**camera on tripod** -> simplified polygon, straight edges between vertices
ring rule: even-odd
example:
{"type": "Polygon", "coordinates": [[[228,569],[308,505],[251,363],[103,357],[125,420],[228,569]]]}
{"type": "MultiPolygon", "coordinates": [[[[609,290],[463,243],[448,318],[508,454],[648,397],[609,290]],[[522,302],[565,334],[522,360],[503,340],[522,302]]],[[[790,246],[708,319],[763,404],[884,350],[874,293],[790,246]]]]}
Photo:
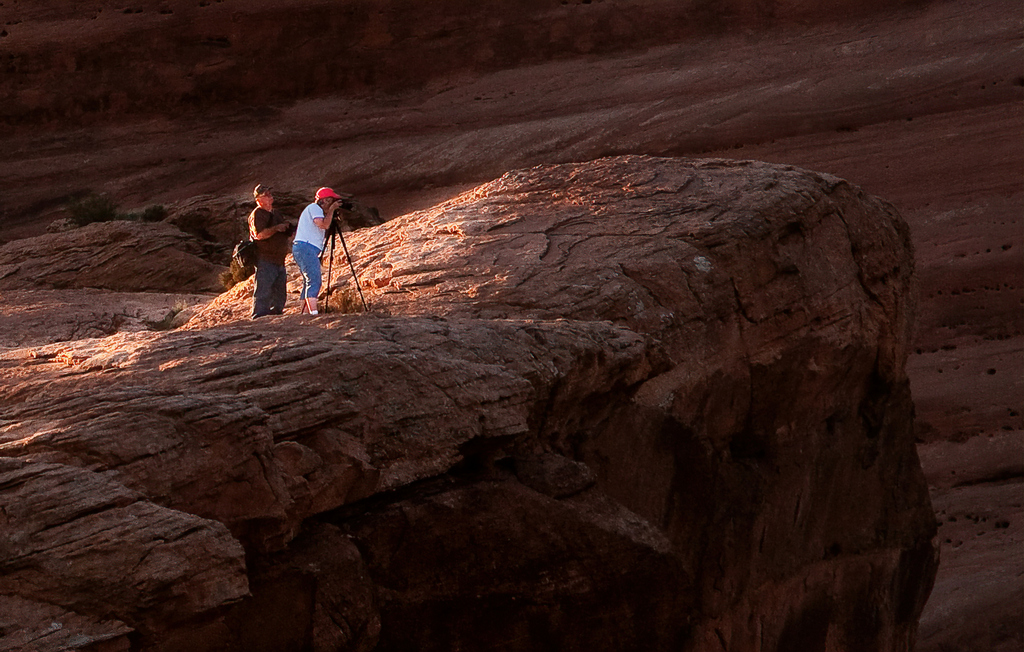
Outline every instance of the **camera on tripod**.
{"type": "Polygon", "coordinates": [[[339,215],[340,210],[350,214],[354,210],[355,205],[352,199],[343,197],[339,201],[335,203],[331,210],[332,216],[332,220],[326,232],[327,237],[340,234],[342,230],[343,223],[348,224],[344,215],[339,215]]]}
{"type": "Polygon", "coordinates": [[[338,215],[339,210],[350,214],[354,209],[355,205],[352,198],[342,197],[331,210],[332,214],[332,219],[326,231],[325,237],[329,245],[322,254],[326,253],[328,262],[328,277],[326,303],[330,306],[330,296],[332,288],[331,282],[335,240],[340,240],[357,291],[364,311],[368,311],[368,307],[349,251],[343,233],[343,227],[344,217],[338,215]]]}

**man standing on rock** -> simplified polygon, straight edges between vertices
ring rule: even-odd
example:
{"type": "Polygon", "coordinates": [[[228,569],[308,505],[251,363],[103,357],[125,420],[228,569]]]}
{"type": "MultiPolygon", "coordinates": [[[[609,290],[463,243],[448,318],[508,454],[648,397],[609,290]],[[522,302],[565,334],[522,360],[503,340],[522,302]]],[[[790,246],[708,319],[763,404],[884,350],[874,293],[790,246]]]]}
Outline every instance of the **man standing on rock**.
{"type": "Polygon", "coordinates": [[[303,285],[301,297],[304,303],[303,311],[314,315],[318,314],[318,296],[322,282],[320,256],[323,249],[326,233],[331,224],[335,205],[342,197],[330,188],[322,187],[316,193],[314,202],[307,205],[300,216],[292,250],[293,257],[303,277],[303,285]]]}
{"type": "Polygon", "coordinates": [[[287,277],[285,267],[285,260],[289,247],[289,237],[290,225],[273,207],[273,196],[269,187],[259,183],[254,189],[253,193],[257,206],[248,216],[248,224],[251,238],[255,241],[258,253],[256,267],[252,314],[253,319],[272,314],[282,314],[285,305],[287,277]]]}

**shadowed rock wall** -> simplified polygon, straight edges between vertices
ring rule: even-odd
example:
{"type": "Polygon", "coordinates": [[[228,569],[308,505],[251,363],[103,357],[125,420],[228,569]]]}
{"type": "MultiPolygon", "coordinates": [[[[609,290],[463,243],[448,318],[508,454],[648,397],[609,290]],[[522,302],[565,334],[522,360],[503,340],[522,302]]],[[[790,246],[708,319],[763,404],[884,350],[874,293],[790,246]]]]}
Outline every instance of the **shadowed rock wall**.
{"type": "Polygon", "coordinates": [[[714,161],[692,163],[642,158],[604,159],[580,166],[540,167],[508,175],[433,210],[407,216],[356,239],[354,252],[377,307],[407,314],[433,313],[499,318],[515,315],[537,318],[608,319],[648,335],[659,370],[636,388],[629,407],[587,404],[585,422],[567,405],[553,405],[542,426],[558,451],[589,463],[607,493],[663,529],[697,577],[703,621],[697,629],[711,650],[717,637],[731,650],[776,645],[781,649],[901,649],[912,636],[914,612],[923,606],[935,565],[929,533],[934,527],[913,444],[912,407],[905,371],[913,309],[909,231],[892,207],[835,178],[750,162],[714,161]],[[888,613],[864,604],[883,584],[896,591],[882,600],[896,610],[888,613]],[[410,254],[420,247],[433,253],[424,260],[410,254]],[[879,463],[884,448],[895,467],[879,463]]]}
{"type": "Polygon", "coordinates": [[[255,3],[242,0],[139,0],[126,4],[100,1],[72,3],[8,3],[0,11],[6,23],[0,41],[0,119],[13,124],[126,112],[166,113],[227,103],[257,106],[346,91],[351,93],[416,88],[433,81],[565,56],[632,50],[724,30],[766,26],[783,22],[836,20],[857,13],[912,4],[914,0],[831,0],[827,2],[730,0],[534,0],[512,3],[489,0],[453,0],[426,3],[413,0],[283,0],[255,3]]]}

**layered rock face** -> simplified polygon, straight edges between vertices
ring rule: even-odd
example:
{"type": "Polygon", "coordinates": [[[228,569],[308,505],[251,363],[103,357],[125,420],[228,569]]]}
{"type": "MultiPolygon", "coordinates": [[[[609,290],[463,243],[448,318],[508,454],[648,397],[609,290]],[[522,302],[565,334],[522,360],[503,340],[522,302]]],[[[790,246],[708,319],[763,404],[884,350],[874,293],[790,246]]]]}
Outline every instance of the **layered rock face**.
{"type": "Polygon", "coordinates": [[[146,223],[115,221],[91,224],[74,230],[21,239],[0,246],[0,292],[3,298],[3,318],[0,322],[0,350],[110,335],[121,332],[171,328],[177,315],[185,316],[189,307],[209,300],[224,287],[219,277],[227,268],[210,261],[224,258],[223,246],[191,236],[170,223],[146,223]]]}
{"type": "Polygon", "coordinates": [[[103,0],[69,3],[47,0],[30,3],[7,3],[0,39],[8,53],[0,63],[0,122],[35,123],[56,118],[73,120],[120,113],[180,110],[237,102],[287,101],[338,92],[363,93],[370,89],[406,89],[455,74],[497,69],[564,56],[606,53],[667,43],[705,33],[799,21],[822,22],[872,10],[915,4],[909,0],[773,0],[769,2],[750,0],[620,0],[533,0],[511,3],[494,0],[447,0],[439,2],[352,0],[290,0],[258,3],[229,0],[136,0],[129,5],[103,0]]]}
{"type": "Polygon", "coordinates": [[[99,288],[124,292],[160,291],[167,292],[216,292],[223,288],[218,277],[225,268],[204,259],[203,243],[189,236],[171,223],[150,224],[122,221],[112,221],[92,224],[62,233],[19,240],[0,246],[0,290],[84,288],[99,288]]]}
{"type": "MultiPolygon", "coordinates": [[[[935,570],[934,519],[913,444],[911,403],[904,370],[912,311],[912,258],[906,226],[891,206],[834,177],[768,164],[625,157],[514,172],[444,204],[347,236],[371,314],[272,317],[249,323],[247,283],[219,297],[180,330],[7,350],[1,358],[0,490],[13,543],[0,551],[0,594],[26,615],[3,626],[6,640],[32,641],[41,649],[80,649],[355,650],[550,649],[737,650],[909,650],[935,570]],[[111,553],[110,537],[126,528],[111,580],[85,582],[111,553]],[[50,643],[57,622],[65,648],[50,643]]],[[[351,278],[337,276],[335,292],[351,291],[351,278]]]]}

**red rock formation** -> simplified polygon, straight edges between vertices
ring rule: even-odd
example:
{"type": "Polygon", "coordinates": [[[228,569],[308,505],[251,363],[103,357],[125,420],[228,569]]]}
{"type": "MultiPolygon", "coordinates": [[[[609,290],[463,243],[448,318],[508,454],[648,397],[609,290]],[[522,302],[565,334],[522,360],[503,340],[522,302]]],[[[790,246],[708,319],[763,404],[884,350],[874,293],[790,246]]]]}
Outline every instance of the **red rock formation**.
{"type": "Polygon", "coordinates": [[[249,304],[242,290],[227,294],[193,317],[188,329],[10,350],[0,357],[0,401],[5,417],[0,454],[62,473],[100,474],[174,514],[221,522],[248,549],[250,597],[227,591],[172,616],[125,606],[100,610],[86,588],[64,598],[5,591],[35,604],[55,604],[96,627],[112,617],[137,631],[144,649],[450,649],[454,640],[467,647],[590,649],[602,643],[625,649],[909,649],[935,568],[933,516],[913,445],[912,410],[904,369],[910,328],[912,263],[906,226],[891,207],[836,178],[765,164],[616,157],[586,164],[518,171],[433,209],[352,234],[350,244],[375,315],[235,319],[249,304]]]}
{"type": "Polygon", "coordinates": [[[11,633],[29,649],[77,649],[128,634],[127,626],[144,633],[163,631],[218,606],[240,599],[249,592],[242,548],[219,523],[155,505],[103,475],[70,466],[32,462],[0,457],[0,490],[3,496],[4,541],[0,561],[0,595],[24,617],[4,628],[4,640],[11,633]]]}
{"type": "Polygon", "coordinates": [[[613,320],[652,337],[665,367],[635,390],[632,409],[617,408],[600,427],[560,421],[557,405],[545,425],[556,445],[593,465],[605,491],[667,531],[690,568],[725,568],[704,578],[701,635],[743,648],[753,644],[755,614],[774,613],[757,627],[763,640],[788,647],[792,635],[812,649],[827,638],[842,649],[872,641],[882,650],[899,648],[892,631],[908,632],[911,604],[922,605],[928,591],[917,580],[933,572],[923,483],[902,474],[917,463],[911,440],[910,400],[904,370],[909,338],[909,232],[891,209],[839,181],[785,168],[722,161],[691,164],[664,161],[612,159],[591,164],[517,172],[432,210],[404,217],[351,239],[373,305],[393,313],[613,320]],[[896,619],[856,612],[858,601],[840,597],[874,592],[872,574],[856,565],[907,574],[896,619]],[[900,463],[884,473],[876,463],[880,445],[901,442],[900,463]],[[851,563],[842,573],[805,570],[816,561],[835,558],[851,563]],[[899,488],[900,506],[883,506],[894,494],[871,496],[878,484],[899,488]],[[879,545],[882,531],[903,542],[886,552],[866,553],[879,545]],[[720,510],[721,492],[734,492],[730,502],[759,508],[720,510]],[[808,631],[827,614],[846,624],[808,631]],[[838,378],[822,373],[824,368],[845,370],[838,378]],[[640,431],[648,435],[623,438],[622,433],[640,431]]]}
{"type": "Polygon", "coordinates": [[[78,229],[19,240],[0,246],[0,290],[15,290],[33,287],[50,289],[77,288],[98,288],[126,292],[160,291],[167,292],[217,292],[223,288],[218,277],[225,268],[204,260],[202,243],[190,237],[172,225],[113,221],[90,224],[78,229]]]}
{"type": "Polygon", "coordinates": [[[680,3],[661,0],[628,0],[624,2],[545,0],[511,3],[492,0],[452,0],[430,3],[402,0],[396,2],[301,0],[261,3],[179,0],[137,0],[129,5],[98,0],[69,7],[63,2],[7,3],[2,41],[8,54],[0,63],[8,74],[0,78],[0,119],[11,124],[144,111],[161,113],[226,103],[250,103],[255,95],[272,102],[334,93],[419,87],[435,78],[538,62],[561,56],[604,53],[674,42],[683,36],[797,21],[829,21],[876,9],[912,4],[911,0],[830,0],[824,3],[801,0],[721,0],[680,3]]]}
{"type": "Polygon", "coordinates": [[[4,318],[0,323],[0,349],[29,347],[88,338],[104,337],[119,332],[132,332],[166,329],[182,324],[195,305],[211,300],[211,295],[113,292],[94,289],[71,289],[59,290],[33,289],[29,290],[3,291],[4,318]]]}
{"type": "MultiPolygon", "coordinates": [[[[282,4],[309,9],[303,1],[246,2],[113,5],[94,1],[21,0],[0,5],[0,87],[17,89],[0,111],[74,105],[73,97],[89,99],[79,115],[48,123],[58,112],[21,113],[26,128],[0,128],[0,243],[42,233],[68,199],[99,189],[126,205],[194,206],[205,193],[243,213],[251,186],[259,180],[308,193],[323,181],[369,196],[391,216],[432,205],[507,170],[542,163],[585,160],[612,152],[722,156],[773,161],[833,173],[893,202],[911,225],[921,280],[921,316],[908,369],[917,406],[919,446],[942,526],[943,561],[933,598],[922,620],[920,649],[1022,649],[1022,623],[1020,478],[1024,361],[1021,352],[1022,244],[1019,127],[1023,116],[1019,4],[1006,0],[917,3],[906,11],[882,11],[854,21],[715,33],[698,21],[676,30],[677,19],[649,21],[657,3],[630,6],[613,39],[593,40],[609,23],[587,19],[615,14],[622,1],[564,5],[572,30],[563,56],[496,74],[476,74],[503,61],[464,55],[485,52],[497,25],[457,33],[438,30],[421,37],[468,43],[454,54],[427,42],[422,50],[454,65],[416,92],[372,96],[372,90],[400,80],[380,73],[366,98],[340,86],[316,100],[263,104],[253,90],[239,107],[225,95],[209,96],[207,109],[193,113],[173,101],[135,105],[125,89],[173,95],[213,86],[233,74],[228,53],[246,46],[246,35],[226,49],[218,34],[197,34],[198,26],[224,27],[223,13],[280,11],[282,4]],[[115,36],[141,33],[153,47],[125,63],[126,43],[101,44],[115,36]],[[167,51],[177,35],[215,41],[167,51]],[[642,49],[666,25],[671,33],[665,47],[642,49]],[[182,28],[162,36],[151,31],[161,20],[182,28]],[[604,46],[621,50],[613,57],[598,56],[604,46]]],[[[165,315],[155,309],[168,299],[3,290],[2,345],[33,345],[141,326],[165,315]]],[[[235,216],[218,214],[218,207],[172,218],[187,232],[197,225],[219,240],[236,231],[235,216]]],[[[758,3],[761,15],[795,16],[788,2],[758,3]]],[[[346,60],[332,61],[340,69],[310,74],[320,79],[345,77],[346,60]]],[[[831,18],[841,6],[827,1],[808,9],[831,18]]],[[[545,52],[517,53],[514,39],[502,52],[527,58],[545,52]]],[[[263,39],[269,35],[256,20],[244,24],[263,39]]],[[[352,65],[367,69],[367,43],[352,65]]],[[[734,1],[722,24],[744,13],[734,1]]],[[[403,17],[386,13],[381,15],[398,28],[403,17]]],[[[688,15],[687,3],[672,3],[671,10],[688,15]]],[[[419,75],[434,64],[416,60],[419,75]]]]}

